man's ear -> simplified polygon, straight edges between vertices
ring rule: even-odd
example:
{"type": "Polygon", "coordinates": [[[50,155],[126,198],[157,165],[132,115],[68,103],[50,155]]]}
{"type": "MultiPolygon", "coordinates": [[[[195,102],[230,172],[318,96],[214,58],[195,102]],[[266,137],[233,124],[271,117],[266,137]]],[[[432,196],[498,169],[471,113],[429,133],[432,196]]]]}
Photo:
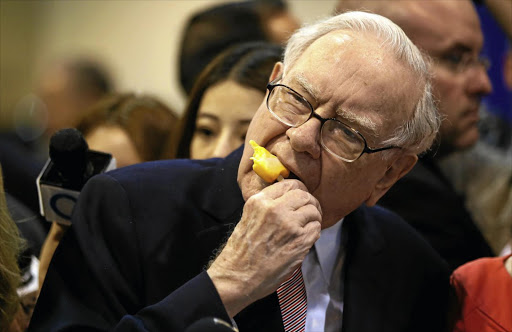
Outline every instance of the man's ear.
{"type": "Polygon", "coordinates": [[[283,72],[283,63],[281,62],[276,62],[276,63],[273,68],[272,72],[269,78],[269,82],[271,82],[282,76],[283,72]]]}
{"type": "Polygon", "coordinates": [[[381,179],[377,183],[373,191],[370,195],[366,201],[366,205],[371,206],[375,205],[380,198],[401,178],[411,170],[416,163],[418,159],[417,155],[408,153],[409,154],[403,154],[394,161],[389,167],[381,179]]]}

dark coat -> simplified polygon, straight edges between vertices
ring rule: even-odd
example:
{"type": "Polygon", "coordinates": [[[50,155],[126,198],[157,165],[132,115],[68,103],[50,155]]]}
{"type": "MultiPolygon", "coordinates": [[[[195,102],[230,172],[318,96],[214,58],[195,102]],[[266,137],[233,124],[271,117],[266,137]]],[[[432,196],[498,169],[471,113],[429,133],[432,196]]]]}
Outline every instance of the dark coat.
{"type": "Polygon", "coordinates": [[[425,156],[419,160],[415,167],[392,187],[378,203],[398,214],[419,232],[446,261],[452,270],[465,263],[483,257],[494,256],[493,252],[465,206],[464,198],[458,194],[432,158],[425,156]]]}
{"type": "MultiPolygon", "coordinates": [[[[56,251],[32,320],[30,331],[91,330],[148,331],[181,331],[198,319],[209,315],[230,321],[218,295],[204,268],[241,217],[244,201],[236,181],[238,164],[242,153],[241,148],[225,159],[214,159],[203,161],[177,160],[145,163],[100,175],[91,179],[82,192],[73,216],[73,224],[56,251]]],[[[381,208],[361,207],[345,218],[348,242],[345,265],[343,332],[360,332],[439,331],[444,321],[448,293],[449,275],[445,263],[412,228],[395,215],[381,208]]],[[[241,331],[283,331],[276,292],[249,306],[234,318],[241,331]]]]}

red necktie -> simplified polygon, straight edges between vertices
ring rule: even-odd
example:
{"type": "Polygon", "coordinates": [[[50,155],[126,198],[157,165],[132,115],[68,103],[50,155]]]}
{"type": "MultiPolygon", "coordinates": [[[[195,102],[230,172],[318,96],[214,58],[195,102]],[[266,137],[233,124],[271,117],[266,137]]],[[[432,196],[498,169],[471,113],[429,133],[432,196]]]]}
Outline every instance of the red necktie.
{"type": "Polygon", "coordinates": [[[305,327],[307,310],[307,302],[306,291],[300,265],[294,272],[290,278],[281,284],[277,291],[285,332],[292,332],[304,331],[305,327]]]}

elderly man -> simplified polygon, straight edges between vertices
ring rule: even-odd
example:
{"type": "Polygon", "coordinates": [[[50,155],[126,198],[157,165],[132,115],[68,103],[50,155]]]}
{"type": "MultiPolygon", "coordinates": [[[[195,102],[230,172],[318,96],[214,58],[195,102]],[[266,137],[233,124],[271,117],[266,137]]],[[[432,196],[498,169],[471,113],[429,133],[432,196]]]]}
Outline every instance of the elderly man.
{"type": "Polygon", "coordinates": [[[452,269],[477,258],[494,255],[492,251],[465,206],[463,198],[459,196],[439,166],[439,161],[450,154],[472,147],[478,140],[478,113],[481,97],[491,91],[491,85],[486,72],[485,61],[478,57],[484,42],[477,14],[470,0],[443,1],[364,1],[340,0],[337,10],[364,8],[387,17],[399,25],[419,48],[429,53],[435,62],[432,67],[434,94],[439,103],[439,109],[444,118],[442,122],[437,141],[429,153],[421,158],[412,171],[399,181],[383,198],[379,203],[400,215],[422,234],[449,264],[452,269]]]}
{"type": "Polygon", "coordinates": [[[226,158],[199,161],[181,160],[142,164],[94,177],[86,186],[75,209],[71,231],[67,233],[56,252],[43,287],[31,326],[32,332],[74,329],[137,331],[182,331],[203,317],[213,316],[237,325],[241,331],[340,331],[439,331],[443,329],[448,289],[448,268],[439,256],[413,229],[397,216],[381,208],[372,207],[391,186],[414,166],[418,153],[430,146],[440,124],[430,93],[428,68],[419,51],[396,25],[381,16],[353,11],[300,29],[290,40],[282,63],[277,63],[271,75],[266,99],[259,108],[248,130],[247,141],[253,139],[276,155],[290,171],[289,178],[272,184],[266,183],[252,170],[252,147],[247,143],[226,158]]]}

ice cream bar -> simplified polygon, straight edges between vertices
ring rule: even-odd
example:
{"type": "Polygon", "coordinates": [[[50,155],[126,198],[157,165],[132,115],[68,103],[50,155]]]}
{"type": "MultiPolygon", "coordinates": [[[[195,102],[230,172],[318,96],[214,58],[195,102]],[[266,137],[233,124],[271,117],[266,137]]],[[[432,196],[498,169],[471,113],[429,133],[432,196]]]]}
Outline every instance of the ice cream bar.
{"type": "Polygon", "coordinates": [[[279,177],[285,178],[289,176],[289,170],[285,168],[283,164],[279,160],[279,159],[263,147],[259,146],[254,140],[250,140],[249,144],[253,147],[254,151],[253,156],[249,159],[253,160],[253,169],[259,177],[260,176],[266,183],[272,183],[279,179],[279,177]]]}

